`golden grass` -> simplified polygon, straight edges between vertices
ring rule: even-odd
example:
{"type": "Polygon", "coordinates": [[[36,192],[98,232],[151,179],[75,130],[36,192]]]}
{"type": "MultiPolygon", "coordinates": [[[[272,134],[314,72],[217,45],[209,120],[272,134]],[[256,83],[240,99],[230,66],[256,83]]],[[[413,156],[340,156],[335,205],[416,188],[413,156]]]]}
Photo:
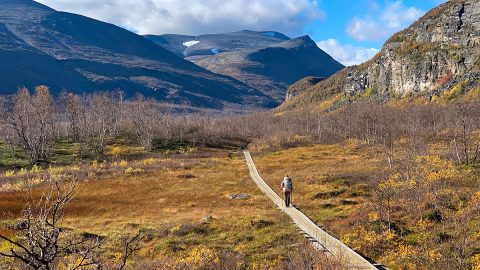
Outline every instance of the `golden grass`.
{"type": "MultiPolygon", "coordinates": [[[[176,164],[153,172],[92,178],[81,182],[78,194],[68,207],[66,220],[64,225],[79,232],[87,232],[107,236],[114,239],[120,236],[140,230],[150,232],[154,236],[142,252],[142,256],[154,258],[164,255],[178,257],[200,243],[211,248],[234,250],[244,253],[253,261],[272,260],[288,252],[283,247],[285,243],[293,244],[301,239],[286,216],[277,210],[264,194],[260,192],[250,179],[246,165],[241,154],[230,156],[225,152],[215,152],[197,158],[186,154],[167,161],[176,164]],[[184,224],[193,224],[199,227],[204,216],[211,215],[214,219],[208,226],[208,233],[204,234],[189,233],[185,235],[175,235],[175,228],[184,224]],[[253,197],[246,200],[233,200],[226,197],[231,193],[247,193],[253,197]],[[270,221],[265,228],[251,228],[257,219],[270,221]],[[165,236],[158,232],[164,229],[168,231],[165,236]]],[[[17,215],[23,206],[24,197],[38,198],[42,192],[39,188],[33,191],[19,191],[0,194],[0,211],[17,215]]],[[[2,221],[9,222],[9,216],[4,216],[2,221]]]]}
{"type": "Polygon", "coordinates": [[[340,93],[340,94],[335,95],[322,101],[318,107],[318,109],[323,110],[327,110],[331,109],[334,105],[344,97],[344,94],[340,93]]]}
{"type": "MultiPolygon", "coordinates": [[[[261,175],[271,186],[275,190],[280,194],[280,183],[286,173],[292,177],[294,185],[293,202],[311,217],[314,221],[322,223],[335,233],[341,234],[349,229],[345,221],[348,216],[366,205],[366,200],[364,196],[367,192],[365,182],[370,180],[382,171],[380,164],[381,153],[374,147],[358,147],[352,143],[345,145],[319,145],[293,148],[276,152],[254,154],[254,159],[261,175]]],[[[353,217],[348,220],[354,221],[353,217]]]]}

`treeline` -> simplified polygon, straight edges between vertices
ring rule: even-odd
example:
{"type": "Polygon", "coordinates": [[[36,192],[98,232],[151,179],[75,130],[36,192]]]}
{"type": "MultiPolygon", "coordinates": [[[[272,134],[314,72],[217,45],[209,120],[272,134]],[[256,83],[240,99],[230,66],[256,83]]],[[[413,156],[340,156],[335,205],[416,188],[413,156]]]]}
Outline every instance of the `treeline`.
{"type": "Polygon", "coordinates": [[[27,88],[22,88],[12,97],[0,99],[0,139],[9,145],[12,157],[17,155],[17,148],[21,147],[28,152],[32,163],[43,163],[49,161],[52,144],[61,139],[68,139],[73,142],[80,143],[80,156],[99,155],[104,153],[108,138],[119,136],[134,138],[141,144],[146,151],[151,151],[155,144],[162,146],[175,142],[186,142],[196,145],[207,145],[214,142],[217,137],[212,136],[215,129],[216,118],[205,114],[192,114],[175,111],[169,107],[155,101],[137,97],[131,100],[123,100],[121,92],[97,93],[82,95],[64,93],[54,99],[47,86],[37,86],[33,94],[27,88]]]}
{"type": "Polygon", "coordinates": [[[196,145],[221,147],[226,145],[241,147],[250,142],[267,147],[284,146],[305,143],[318,143],[322,144],[343,143],[349,140],[356,140],[369,145],[381,145],[390,167],[399,164],[398,154],[404,155],[406,160],[413,160],[415,156],[422,155],[428,143],[436,141],[449,142],[448,156],[460,163],[470,164],[479,162],[479,147],[475,132],[480,126],[480,102],[459,101],[446,105],[432,104],[422,105],[414,104],[390,106],[366,102],[355,103],[332,112],[307,110],[279,114],[268,112],[242,116],[230,116],[201,113],[182,113],[158,102],[140,97],[129,100],[123,100],[121,92],[80,95],[65,93],[56,98],[52,97],[47,86],[38,86],[32,95],[27,88],[20,89],[12,98],[0,98],[0,138],[8,144],[14,157],[17,147],[22,147],[28,152],[32,163],[48,162],[52,143],[65,138],[81,144],[82,157],[92,154],[103,154],[108,138],[122,136],[135,139],[148,152],[159,146],[180,142],[196,145]],[[402,151],[398,151],[400,144],[402,151]]]}
{"type": "Polygon", "coordinates": [[[237,133],[247,137],[254,138],[258,142],[270,146],[286,146],[294,144],[309,143],[329,144],[336,143],[344,143],[350,140],[355,140],[366,145],[381,145],[390,167],[399,163],[398,156],[406,155],[405,159],[414,160],[416,156],[423,155],[427,149],[427,145],[431,143],[446,143],[448,148],[444,154],[459,163],[472,164],[479,162],[479,142],[478,131],[480,127],[480,103],[475,101],[467,101],[459,100],[448,104],[425,104],[385,105],[368,102],[360,102],[351,104],[332,112],[303,110],[279,115],[268,113],[236,119],[237,133]]]}
{"type": "Polygon", "coordinates": [[[28,89],[21,89],[13,97],[0,99],[0,140],[8,144],[14,157],[19,146],[28,152],[32,163],[48,162],[55,142],[66,139],[80,144],[81,156],[103,155],[109,139],[119,136],[133,139],[147,151],[154,151],[159,147],[181,142],[198,146],[221,147],[231,146],[244,147],[250,142],[254,148],[273,149],[305,144],[346,144],[371,145],[382,154],[386,165],[379,169],[379,174],[368,178],[364,183],[369,189],[364,198],[370,202],[365,209],[360,209],[351,233],[345,235],[344,240],[372,258],[381,258],[388,265],[395,265],[403,269],[417,269],[417,265],[424,265],[429,269],[467,269],[480,264],[480,256],[478,252],[477,223],[480,210],[480,193],[478,189],[478,164],[480,160],[480,101],[459,99],[447,104],[430,103],[426,104],[410,103],[400,103],[385,105],[368,102],[357,102],[333,111],[309,110],[280,113],[273,111],[241,116],[230,116],[201,113],[182,113],[158,102],[140,97],[124,101],[121,93],[95,93],[88,95],[63,94],[54,99],[46,86],[38,86],[32,95],[28,89]]]}

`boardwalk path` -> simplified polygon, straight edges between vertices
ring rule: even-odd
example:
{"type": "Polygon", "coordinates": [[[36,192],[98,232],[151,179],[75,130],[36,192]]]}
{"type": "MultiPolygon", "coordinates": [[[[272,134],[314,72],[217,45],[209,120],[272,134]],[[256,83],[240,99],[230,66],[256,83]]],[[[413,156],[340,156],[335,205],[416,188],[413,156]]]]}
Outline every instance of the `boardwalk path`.
{"type": "Polygon", "coordinates": [[[330,235],[319,227],[303,213],[294,207],[285,208],[284,205],[283,199],[272,190],[259,174],[249,151],[243,151],[247,162],[251,177],[257,185],[276,205],[279,208],[287,214],[293,221],[304,233],[314,246],[321,250],[331,253],[335,257],[340,258],[347,263],[349,269],[377,269],[374,265],[367,261],[367,260],[337,239],[330,235]]]}

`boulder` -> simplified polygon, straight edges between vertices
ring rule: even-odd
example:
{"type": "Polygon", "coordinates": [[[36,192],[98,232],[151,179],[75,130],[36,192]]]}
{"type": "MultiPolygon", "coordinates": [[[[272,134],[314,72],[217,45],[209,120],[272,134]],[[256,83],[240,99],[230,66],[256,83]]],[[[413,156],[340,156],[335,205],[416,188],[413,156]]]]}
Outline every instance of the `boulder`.
{"type": "Polygon", "coordinates": [[[239,199],[243,200],[251,198],[251,195],[247,194],[229,194],[226,196],[230,199],[239,199]]]}

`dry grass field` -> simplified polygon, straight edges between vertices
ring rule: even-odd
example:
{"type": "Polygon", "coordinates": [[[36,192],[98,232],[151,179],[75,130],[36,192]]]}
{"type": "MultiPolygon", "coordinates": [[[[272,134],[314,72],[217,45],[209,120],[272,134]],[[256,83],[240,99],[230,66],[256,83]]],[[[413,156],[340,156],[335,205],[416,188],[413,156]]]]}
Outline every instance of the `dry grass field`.
{"type": "MultiPolygon", "coordinates": [[[[195,153],[176,155],[169,158],[117,162],[109,165],[95,163],[81,170],[89,169],[88,176],[78,187],[78,194],[68,207],[64,226],[81,233],[96,234],[114,240],[139,231],[147,235],[146,242],[136,259],[181,258],[199,246],[217,251],[232,250],[247,257],[248,261],[256,263],[272,262],[288,253],[288,246],[293,247],[302,240],[288,218],[275,208],[271,202],[261,193],[250,179],[246,165],[241,154],[232,154],[225,151],[210,151],[203,153],[195,153]],[[230,199],[226,196],[232,193],[244,193],[252,195],[251,199],[241,200],[230,199]],[[203,222],[205,216],[213,216],[209,222],[203,222]]],[[[24,190],[0,193],[0,207],[4,223],[12,223],[12,214],[16,216],[24,205],[26,197],[35,199],[40,196],[42,187],[30,191],[24,190]]]]}
{"type": "MultiPolygon", "coordinates": [[[[79,234],[105,236],[109,240],[106,255],[112,258],[118,257],[119,239],[141,232],[146,237],[140,252],[135,255],[132,262],[175,262],[189,260],[196,265],[211,252],[229,257],[238,256],[251,265],[250,269],[291,269],[287,268],[271,268],[298,251],[304,241],[285,214],[278,210],[258,188],[249,177],[247,166],[242,153],[223,150],[194,149],[182,152],[131,156],[122,153],[104,161],[86,161],[73,165],[59,165],[48,168],[35,168],[8,170],[1,173],[2,187],[4,191],[0,193],[0,211],[4,228],[14,223],[27,199],[34,200],[41,195],[43,183],[37,179],[42,175],[49,174],[55,177],[74,172],[81,177],[78,193],[68,207],[64,226],[79,234]],[[227,194],[250,194],[250,199],[229,199],[227,194]],[[33,187],[26,183],[34,183],[33,187]]],[[[396,259],[399,250],[419,247],[421,232],[417,232],[416,214],[398,210],[394,213],[395,233],[388,249],[383,250],[382,234],[373,234],[378,222],[370,216],[375,210],[375,188],[390,177],[384,151],[380,146],[364,145],[350,141],[345,144],[323,145],[309,145],[271,150],[257,150],[252,146],[252,155],[262,177],[280,194],[280,181],[288,173],[294,180],[293,203],[333,235],[347,242],[358,251],[395,269],[415,264],[404,259],[396,259]],[[366,236],[373,237],[366,245],[362,245],[366,236]],[[371,248],[382,246],[382,252],[371,248]]],[[[455,180],[453,187],[461,198],[476,180],[477,170],[473,167],[454,166],[446,160],[431,158],[431,165],[439,164],[455,171],[449,179],[467,179],[463,182],[455,180]]],[[[431,220],[429,230],[433,237],[451,229],[435,222],[427,210],[423,216],[427,220],[431,220]]],[[[444,144],[431,144],[428,151],[429,155],[437,156],[446,151],[444,144]]],[[[161,269],[149,267],[140,266],[134,269],[161,269]]],[[[430,173],[428,162],[425,173],[430,173]]],[[[471,226],[472,230],[478,227],[476,223],[471,226]]]]}
{"type": "Polygon", "coordinates": [[[294,189],[291,201],[317,223],[324,225],[327,230],[339,237],[349,229],[349,225],[358,219],[357,215],[362,215],[362,209],[367,205],[368,187],[367,183],[381,177],[382,171],[382,155],[378,149],[374,147],[358,146],[354,143],[343,145],[319,145],[298,147],[272,152],[261,152],[253,153],[253,157],[257,165],[259,172],[266,181],[280,194],[280,184],[286,173],[293,179],[294,189]]]}

